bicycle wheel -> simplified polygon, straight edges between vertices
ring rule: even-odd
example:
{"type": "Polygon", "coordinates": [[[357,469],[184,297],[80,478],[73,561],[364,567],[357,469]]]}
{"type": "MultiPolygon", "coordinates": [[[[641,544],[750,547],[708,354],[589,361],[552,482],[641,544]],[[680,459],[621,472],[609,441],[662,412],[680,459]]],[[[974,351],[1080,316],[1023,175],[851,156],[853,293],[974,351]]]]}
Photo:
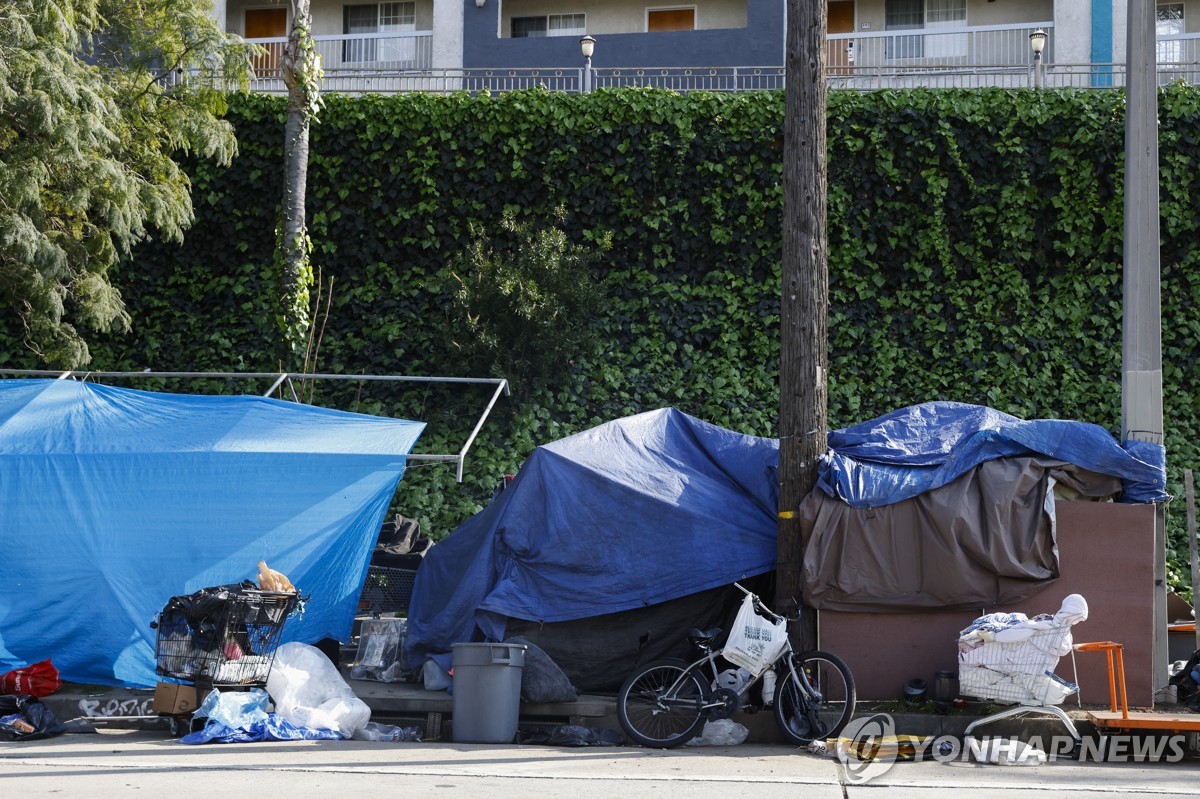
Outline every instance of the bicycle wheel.
{"type": "Polygon", "coordinates": [[[775,720],[787,739],[794,744],[803,746],[815,739],[822,739],[837,735],[849,721],[855,709],[856,697],[854,681],[849,669],[839,657],[827,652],[815,651],[791,656],[796,672],[802,670],[815,693],[809,695],[790,670],[784,669],[779,675],[774,704],[775,720]]]}
{"type": "Polygon", "coordinates": [[[688,671],[689,664],[681,660],[670,659],[651,662],[633,673],[622,685],[617,698],[617,714],[622,727],[630,738],[645,747],[670,748],[681,745],[695,736],[706,721],[701,705],[707,692],[699,676],[688,671]],[[665,696],[667,690],[679,680],[679,684],[672,696],[665,696]]]}

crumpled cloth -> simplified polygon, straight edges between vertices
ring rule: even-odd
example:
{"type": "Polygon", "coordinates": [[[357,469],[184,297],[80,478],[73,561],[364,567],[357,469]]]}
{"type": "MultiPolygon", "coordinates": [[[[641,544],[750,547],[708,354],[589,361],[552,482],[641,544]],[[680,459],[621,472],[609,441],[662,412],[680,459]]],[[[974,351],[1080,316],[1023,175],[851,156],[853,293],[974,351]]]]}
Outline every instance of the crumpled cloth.
{"type": "MultiPolygon", "coordinates": [[[[1029,618],[1020,613],[994,613],[979,617],[960,633],[958,640],[958,650],[961,655],[992,641],[1009,644],[1025,641],[1035,634],[1055,629],[1069,630],[1071,626],[1087,619],[1089,611],[1085,598],[1078,594],[1070,594],[1065,597],[1059,609],[1054,615],[1042,614],[1029,618]]],[[[1070,641],[1067,637],[1066,643],[1069,650],[1070,641]]]]}

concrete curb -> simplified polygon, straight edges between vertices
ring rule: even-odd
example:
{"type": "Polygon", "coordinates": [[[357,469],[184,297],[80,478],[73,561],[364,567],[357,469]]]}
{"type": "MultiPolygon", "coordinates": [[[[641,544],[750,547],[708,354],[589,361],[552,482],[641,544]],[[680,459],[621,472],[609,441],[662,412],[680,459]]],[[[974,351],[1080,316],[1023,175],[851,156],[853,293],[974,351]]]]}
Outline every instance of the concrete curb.
{"type": "MultiPolygon", "coordinates": [[[[56,693],[43,698],[42,702],[64,723],[82,719],[97,727],[162,731],[166,735],[172,735],[171,719],[155,714],[152,708],[154,690],[103,686],[66,684],[56,693]]],[[[372,710],[372,719],[393,722],[452,714],[452,698],[444,692],[425,691],[416,685],[347,681],[357,694],[372,710]]],[[[582,696],[578,702],[558,705],[522,705],[522,722],[540,726],[555,723],[571,723],[602,729],[620,730],[614,697],[604,696],[582,696]]],[[[962,739],[968,725],[985,715],[957,712],[950,715],[890,711],[863,706],[855,718],[866,718],[883,713],[891,718],[896,734],[932,737],[947,735],[962,739]]],[[[1063,723],[1053,716],[1039,714],[999,720],[977,727],[975,735],[1029,739],[1036,736],[1042,739],[1069,734],[1063,723]]],[[[749,729],[747,743],[786,744],[777,729],[772,711],[768,708],[752,714],[736,713],[733,720],[749,729]]],[[[1082,737],[1094,736],[1096,732],[1081,709],[1065,708],[1082,737]]],[[[437,738],[437,730],[431,730],[430,738],[437,738]]]]}

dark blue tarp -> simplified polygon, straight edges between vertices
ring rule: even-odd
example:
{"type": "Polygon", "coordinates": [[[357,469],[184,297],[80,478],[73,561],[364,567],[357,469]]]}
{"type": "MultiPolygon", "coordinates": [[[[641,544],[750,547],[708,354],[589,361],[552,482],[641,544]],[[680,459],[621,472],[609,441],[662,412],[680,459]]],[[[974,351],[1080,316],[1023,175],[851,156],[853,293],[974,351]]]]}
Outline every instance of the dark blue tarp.
{"type": "Polygon", "coordinates": [[[1005,457],[1042,455],[1123,480],[1123,501],[1137,503],[1166,501],[1165,451],[1161,446],[1129,441],[1123,448],[1107,430],[1094,424],[1067,420],[1022,420],[986,407],[952,402],[931,402],[898,410],[867,422],[829,433],[829,452],[822,464],[818,485],[824,492],[857,508],[879,507],[901,501],[945,485],[986,460],[1005,457]]]}
{"type": "MultiPolygon", "coordinates": [[[[507,617],[546,623],[588,618],[675,599],[775,569],[778,441],[744,435],[710,425],[670,408],[615,421],[536,449],[507,489],[428,553],[418,574],[409,611],[407,654],[412,669],[434,654],[447,667],[452,643],[485,639],[503,640],[507,617]]],[[[1097,425],[1057,420],[1028,422],[979,406],[942,402],[915,406],[830,434],[831,451],[821,466],[820,488],[858,508],[890,504],[938,487],[989,459],[1038,453],[1124,480],[1127,502],[1166,498],[1161,448],[1134,456],[1097,425]]]]}
{"type": "Polygon", "coordinates": [[[288,619],[282,639],[312,642],[328,637],[348,640],[372,547],[423,423],[361,415],[253,396],[197,396],[146,392],[73,381],[0,379],[0,672],[50,657],[66,681],[150,687],[156,682],[152,620],[172,596],[255,578],[260,559],[284,574],[310,599],[303,615],[288,619]]]}
{"type": "Polygon", "coordinates": [[[506,617],[549,622],[571,620],[638,608],[720,586],[774,569],[776,558],[776,441],[724,430],[670,408],[614,421],[536,449],[507,489],[428,552],[417,575],[410,607],[406,650],[411,667],[417,668],[428,655],[449,653],[452,643],[488,638],[502,641],[506,617]]]}

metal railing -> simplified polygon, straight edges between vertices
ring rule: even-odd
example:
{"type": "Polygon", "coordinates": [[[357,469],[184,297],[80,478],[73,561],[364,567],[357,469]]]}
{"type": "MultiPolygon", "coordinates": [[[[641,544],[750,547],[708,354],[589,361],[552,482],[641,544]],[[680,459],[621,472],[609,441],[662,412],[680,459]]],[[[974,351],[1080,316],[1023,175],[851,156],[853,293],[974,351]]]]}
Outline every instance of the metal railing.
{"type": "MultiPolygon", "coordinates": [[[[342,74],[364,77],[404,73],[408,71],[429,69],[432,63],[432,31],[413,31],[364,34],[314,35],[313,39],[328,78],[342,74]]],[[[269,93],[284,91],[281,72],[281,66],[287,41],[285,37],[246,40],[263,48],[263,53],[254,60],[255,79],[252,84],[252,90],[269,93]]]]}
{"type": "MultiPolygon", "coordinates": [[[[1053,22],[1014,25],[941,28],[912,31],[861,32],[829,35],[826,70],[829,89],[862,90],[906,88],[981,88],[988,87],[1103,88],[1124,86],[1124,65],[1113,63],[1056,64],[1053,22]],[[1028,35],[1040,27],[1048,34],[1041,60],[1035,64],[1028,35]]],[[[419,32],[314,36],[325,67],[322,91],[348,93],[495,93],[534,88],[577,94],[583,90],[584,66],[532,68],[432,68],[432,31],[419,32]]],[[[592,88],[648,87],[682,92],[699,91],[734,92],[783,89],[785,72],[784,66],[638,67],[592,67],[592,88]]],[[[1161,85],[1179,80],[1200,84],[1200,33],[1157,37],[1158,74],[1161,85]]],[[[254,92],[285,93],[279,70],[285,39],[251,39],[268,50],[258,61],[254,92]]]]}
{"type": "Polygon", "coordinates": [[[1040,28],[1048,34],[1043,59],[1053,61],[1054,45],[1054,24],[1048,21],[1013,25],[941,27],[907,31],[864,32],[828,35],[827,74],[831,77],[853,76],[862,69],[874,72],[891,69],[910,71],[929,68],[941,70],[1029,66],[1034,61],[1029,35],[1040,28]]]}
{"type": "Polygon", "coordinates": [[[307,404],[303,398],[305,383],[320,381],[371,382],[390,383],[479,385],[491,388],[487,401],[468,436],[456,453],[410,453],[405,457],[410,461],[455,464],[456,482],[463,482],[464,462],[480,431],[501,395],[510,395],[509,383],[503,378],[430,377],[426,376],[271,372],[211,372],[189,371],[108,371],[17,369],[1,368],[0,378],[50,378],[58,380],[68,379],[112,384],[124,381],[135,382],[141,381],[214,380],[230,385],[237,382],[244,382],[249,386],[269,382],[268,387],[259,395],[307,404]]]}

